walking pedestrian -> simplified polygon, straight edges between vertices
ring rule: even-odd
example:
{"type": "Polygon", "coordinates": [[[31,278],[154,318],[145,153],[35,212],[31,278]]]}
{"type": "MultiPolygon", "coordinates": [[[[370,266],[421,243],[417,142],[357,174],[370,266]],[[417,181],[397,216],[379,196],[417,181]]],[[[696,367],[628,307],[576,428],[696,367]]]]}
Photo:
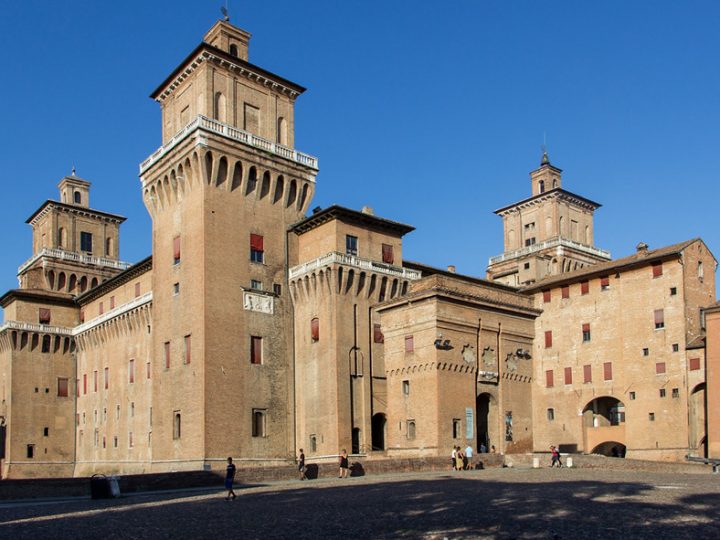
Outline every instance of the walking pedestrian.
{"type": "Polygon", "coordinates": [[[302,481],[306,479],[307,479],[306,473],[305,458],[304,451],[301,447],[298,462],[298,470],[300,474],[300,480],[302,481]]]}
{"type": "Polygon", "coordinates": [[[339,478],[348,478],[348,472],[349,468],[348,455],[346,449],[343,449],[341,454],[339,457],[339,466],[340,464],[339,478]]]}
{"type": "Polygon", "coordinates": [[[472,469],[473,448],[469,443],[465,450],[466,463],[465,466],[466,470],[468,469],[472,469]]]}
{"type": "Polygon", "coordinates": [[[552,468],[556,463],[558,468],[562,468],[561,458],[559,450],[553,445],[550,446],[551,454],[551,463],[550,467],[552,468]]]}
{"type": "Polygon", "coordinates": [[[451,459],[452,469],[456,471],[457,466],[456,464],[457,448],[458,447],[454,446],[453,447],[451,454],[451,459]]]}
{"type": "Polygon", "coordinates": [[[456,448],[456,469],[458,470],[462,470],[464,466],[464,456],[459,446],[457,447],[456,448]]]}
{"type": "Polygon", "coordinates": [[[232,499],[233,500],[237,497],[233,489],[234,478],[236,473],[236,467],[233,463],[232,457],[228,457],[227,462],[228,464],[226,468],[225,487],[228,491],[228,494],[225,498],[226,501],[232,499]]]}

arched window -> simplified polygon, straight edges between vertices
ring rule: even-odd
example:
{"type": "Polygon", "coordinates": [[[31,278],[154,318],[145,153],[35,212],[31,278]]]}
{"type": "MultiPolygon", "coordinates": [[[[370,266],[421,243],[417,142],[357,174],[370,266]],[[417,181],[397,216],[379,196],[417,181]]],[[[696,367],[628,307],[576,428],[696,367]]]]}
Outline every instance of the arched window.
{"type": "Polygon", "coordinates": [[[229,54],[235,57],[238,57],[238,50],[237,45],[233,44],[231,44],[229,48],[229,54]]]}
{"type": "Polygon", "coordinates": [[[107,238],[106,241],[106,256],[110,257],[113,256],[113,239],[111,238],[107,238]]]}
{"type": "Polygon", "coordinates": [[[704,276],[704,270],[702,261],[699,261],[698,264],[698,278],[701,280],[703,280],[704,276]]]}
{"type": "Polygon", "coordinates": [[[58,240],[57,238],[58,247],[62,248],[65,247],[66,239],[66,232],[64,228],[60,227],[58,231],[58,240]]]}
{"type": "Polygon", "coordinates": [[[407,423],[407,439],[412,440],[414,440],[416,436],[416,428],[415,421],[410,419],[407,423]]]}
{"type": "Polygon", "coordinates": [[[225,122],[226,116],[226,100],[224,95],[220,92],[215,92],[213,117],[218,121],[225,122]]]}
{"type": "Polygon", "coordinates": [[[276,142],[282,145],[288,145],[287,136],[287,122],[284,117],[278,118],[277,133],[277,140],[276,142]]]}
{"type": "Polygon", "coordinates": [[[81,195],[80,191],[75,191],[74,194],[74,203],[77,204],[81,204],[81,195]]]}
{"type": "Polygon", "coordinates": [[[173,421],[173,439],[180,439],[181,435],[181,415],[179,411],[175,411],[173,421]]]}
{"type": "Polygon", "coordinates": [[[539,193],[544,193],[545,189],[545,184],[543,180],[540,180],[539,183],[539,193]]]}

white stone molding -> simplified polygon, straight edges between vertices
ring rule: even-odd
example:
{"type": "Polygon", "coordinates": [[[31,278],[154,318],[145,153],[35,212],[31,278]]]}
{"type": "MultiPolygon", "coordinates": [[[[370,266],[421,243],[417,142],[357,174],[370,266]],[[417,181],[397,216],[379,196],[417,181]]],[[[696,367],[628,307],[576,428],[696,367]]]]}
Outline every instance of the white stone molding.
{"type": "Polygon", "coordinates": [[[253,311],[272,315],[274,312],[274,299],[271,295],[254,292],[244,291],[243,298],[244,310],[253,311]]]}
{"type": "Polygon", "coordinates": [[[0,334],[8,330],[14,330],[32,332],[42,334],[52,334],[68,336],[73,336],[73,329],[71,328],[46,325],[15,321],[6,321],[0,328],[0,334]]]}
{"type": "Polygon", "coordinates": [[[421,278],[421,272],[374,261],[367,259],[362,259],[356,256],[348,255],[337,252],[332,252],[325,255],[289,269],[289,278],[293,279],[323,267],[329,266],[333,264],[338,264],[366,270],[385,275],[411,280],[416,280],[421,278]]]}
{"type": "Polygon", "coordinates": [[[128,302],[112,309],[100,316],[78,326],[73,329],[72,335],[76,336],[88,331],[112,319],[146,304],[149,304],[152,300],[153,293],[151,291],[128,302]]]}
{"type": "Polygon", "coordinates": [[[18,269],[18,274],[20,274],[28,268],[38,260],[44,257],[69,261],[89,265],[107,267],[124,270],[133,265],[127,262],[99,257],[90,256],[55,248],[43,248],[24,263],[18,269]]]}
{"type": "Polygon", "coordinates": [[[564,252],[563,248],[570,248],[593,256],[611,260],[611,256],[610,252],[591,246],[560,237],[556,237],[551,239],[518,249],[504,253],[498,256],[489,258],[489,265],[497,264],[509,260],[547,249],[556,248],[556,256],[562,256],[564,252]]]}

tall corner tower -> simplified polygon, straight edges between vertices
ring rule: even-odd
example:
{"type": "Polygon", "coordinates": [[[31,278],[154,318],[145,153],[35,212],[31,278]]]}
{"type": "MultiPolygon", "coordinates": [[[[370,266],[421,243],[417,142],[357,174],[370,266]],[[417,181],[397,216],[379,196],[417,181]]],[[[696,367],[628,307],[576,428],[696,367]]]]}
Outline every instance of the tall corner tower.
{"type": "Polygon", "coordinates": [[[537,282],[549,275],[554,275],[597,263],[610,260],[610,253],[594,246],[593,215],[601,205],[562,188],[562,170],[551,164],[547,152],[544,152],[539,168],[530,173],[532,197],[494,211],[503,218],[504,238],[504,253],[490,259],[487,274],[488,279],[514,286],[522,286],[537,282]]]}
{"type": "Polygon", "coordinates": [[[167,466],[191,468],[216,466],[230,454],[238,460],[283,459],[294,455],[293,415],[292,308],[287,289],[288,246],[287,230],[304,216],[314,193],[318,159],[294,149],[294,103],[304,88],[248,61],[250,34],[224,21],[217,21],[201,42],[151,95],[162,107],[162,146],[140,165],[143,198],[153,222],[153,315],[154,420],[153,455],[158,470],[167,466]]]}

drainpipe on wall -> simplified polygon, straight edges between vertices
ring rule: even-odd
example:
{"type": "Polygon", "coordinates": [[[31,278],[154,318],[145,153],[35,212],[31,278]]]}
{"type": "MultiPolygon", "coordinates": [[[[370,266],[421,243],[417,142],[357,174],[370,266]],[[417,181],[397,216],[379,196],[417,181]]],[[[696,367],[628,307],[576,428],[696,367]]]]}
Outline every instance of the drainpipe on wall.
{"type": "Polygon", "coordinates": [[[498,449],[500,453],[505,454],[505,448],[506,444],[505,435],[505,422],[503,409],[504,405],[502,398],[502,388],[501,347],[502,323],[498,322],[497,341],[497,358],[498,380],[498,409],[500,433],[499,440],[500,445],[498,449]]]}

